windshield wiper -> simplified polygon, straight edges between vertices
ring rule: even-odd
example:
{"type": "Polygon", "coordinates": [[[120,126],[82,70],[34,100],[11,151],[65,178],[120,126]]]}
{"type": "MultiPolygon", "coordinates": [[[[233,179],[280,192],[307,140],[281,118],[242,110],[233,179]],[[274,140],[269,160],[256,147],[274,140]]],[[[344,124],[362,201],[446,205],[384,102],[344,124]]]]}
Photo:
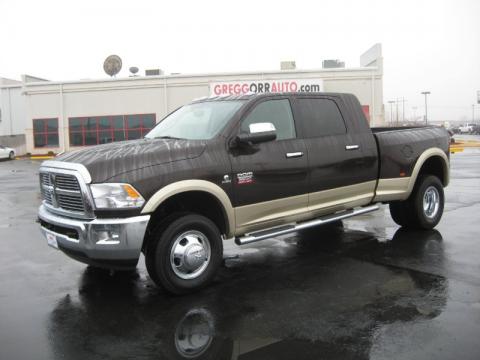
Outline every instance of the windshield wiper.
{"type": "Polygon", "coordinates": [[[156,139],[170,139],[181,140],[185,140],[187,139],[171,136],[167,135],[165,136],[158,136],[153,138],[156,139]]]}

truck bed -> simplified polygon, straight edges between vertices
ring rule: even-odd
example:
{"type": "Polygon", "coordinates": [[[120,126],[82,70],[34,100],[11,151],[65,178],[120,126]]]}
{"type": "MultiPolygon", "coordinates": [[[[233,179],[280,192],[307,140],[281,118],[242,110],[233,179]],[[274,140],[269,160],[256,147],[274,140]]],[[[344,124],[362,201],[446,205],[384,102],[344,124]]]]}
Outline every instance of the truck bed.
{"type": "Polygon", "coordinates": [[[385,179],[396,178],[400,176],[410,176],[419,157],[423,152],[430,148],[441,148],[449,157],[449,138],[448,133],[443,127],[433,126],[412,126],[410,127],[377,127],[371,129],[377,144],[379,160],[379,179],[385,179]]]}

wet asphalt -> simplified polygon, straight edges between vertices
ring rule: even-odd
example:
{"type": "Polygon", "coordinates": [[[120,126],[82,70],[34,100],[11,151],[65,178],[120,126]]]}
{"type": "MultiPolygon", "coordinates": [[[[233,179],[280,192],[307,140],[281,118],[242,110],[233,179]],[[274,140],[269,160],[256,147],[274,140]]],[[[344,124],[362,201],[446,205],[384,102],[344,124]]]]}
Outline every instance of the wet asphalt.
{"type": "Polygon", "coordinates": [[[352,219],[328,228],[319,228],[254,244],[240,248],[232,243],[226,244],[224,265],[214,283],[199,293],[181,297],[170,296],[155,288],[147,274],[142,258],[136,272],[112,274],[87,267],[48,247],[34,221],[40,199],[37,176],[39,161],[21,160],[0,162],[0,359],[295,359],[480,359],[480,149],[468,149],[451,157],[451,184],[446,190],[446,207],[442,221],[434,231],[405,231],[393,223],[386,207],[375,213],[352,219]]]}

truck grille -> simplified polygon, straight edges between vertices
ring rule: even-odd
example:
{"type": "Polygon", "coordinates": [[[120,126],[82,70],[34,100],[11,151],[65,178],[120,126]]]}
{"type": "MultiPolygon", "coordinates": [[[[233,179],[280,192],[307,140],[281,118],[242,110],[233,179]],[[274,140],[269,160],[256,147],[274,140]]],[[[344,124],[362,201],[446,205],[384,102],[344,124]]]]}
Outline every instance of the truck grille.
{"type": "Polygon", "coordinates": [[[76,176],[67,174],[63,174],[51,172],[40,172],[40,184],[42,196],[45,203],[54,209],[61,210],[78,214],[85,214],[85,209],[84,200],[82,194],[81,189],[76,176]]]}

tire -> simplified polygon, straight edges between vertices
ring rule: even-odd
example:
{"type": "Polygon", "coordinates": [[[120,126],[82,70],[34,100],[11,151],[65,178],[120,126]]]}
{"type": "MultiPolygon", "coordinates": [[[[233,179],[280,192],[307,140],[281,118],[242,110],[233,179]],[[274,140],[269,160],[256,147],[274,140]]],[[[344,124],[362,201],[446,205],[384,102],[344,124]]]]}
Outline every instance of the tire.
{"type": "Polygon", "coordinates": [[[10,160],[14,160],[15,159],[15,155],[13,151],[12,150],[9,154],[9,158],[10,160]]]}
{"type": "Polygon", "coordinates": [[[152,280],[160,287],[173,294],[183,294],[196,291],[205,286],[213,279],[223,259],[223,245],[220,233],[216,225],[209,219],[203,216],[195,214],[189,214],[178,217],[155,230],[147,246],[145,257],[147,270],[152,280]]]}
{"type": "Polygon", "coordinates": [[[402,227],[414,229],[433,229],[439,222],[443,213],[445,197],[444,196],[443,186],[441,182],[436,176],[430,175],[426,175],[418,178],[411,195],[406,201],[400,202],[395,202],[390,204],[390,210],[393,220],[402,227]]]}
{"type": "Polygon", "coordinates": [[[389,208],[391,216],[394,221],[394,222],[403,227],[407,227],[409,222],[408,215],[410,213],[408,207],[409,203],[406,201],[400,201],[398,202],[393,202],[389,204],[389,208]]]}

